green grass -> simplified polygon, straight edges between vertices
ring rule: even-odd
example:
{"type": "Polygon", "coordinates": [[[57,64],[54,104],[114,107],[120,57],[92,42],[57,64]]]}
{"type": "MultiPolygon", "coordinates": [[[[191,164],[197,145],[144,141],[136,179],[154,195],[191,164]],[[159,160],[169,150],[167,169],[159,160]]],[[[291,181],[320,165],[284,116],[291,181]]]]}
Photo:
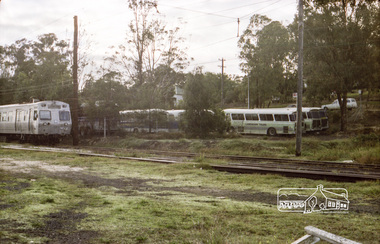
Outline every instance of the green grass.
{"type": "MultiPolygon", "coordinates": [[[[178,140],[166,139],[155,139],[151,140],[144,138],[127,137],[124,139],[117,139],[111,144],[115,147],[134,149],[148,149],[165,150],[184,151],[198,153],[202,155],[209,154],[223,154],[253,156],[280,157],[290,158],[295,157],[295,147],[296,139],[293,137],[282,137],[272,138],[264,136],[255,136],[257,137],[239,138],[231,138],[202,140],[198,139],[182,139],[178,140]]],[[[303,137],[302,142],[302,159],[335,161],[352,160],[365,164],[380,164],[380,136],[376,134],[369,134],[367,135],[362,135],[332,139],[326,139],[325,137],[308,135],[303,137]]],[[[99,146],[111,146],[107,141],[113,141],[111,139],[98,143],[99,146]]],[[[128,156],[138,156],[137,151],[128,156]]]]}
{"type": "MultiPolygon", "coordinates": [[[[69,154],[60,154],[53,156],[47,153],[31,152],[21,152],[1,149],[2,158],[13,158],[19,160],[38,160],[49,164],[82,167],[81,175],[92,175],[103,180],[97,185],[79,178],[66,177],[64,173],[50,174],[22,174],[0,171],[0,205],[11,206],[0,210],[0,219],[9,223],[18,223],[8,227],[0,226],[0,239],[13,239],[17,242],[31,242],[38,243],[46,241],[47,237],[30,235],[30,230],[43,229],[48,215],[66,210],[87,214],[85,218],[77,223],[74,231],[94,231],[98,233],[91,241],[95,243],[289,243],[304,235],[304,226],[311,225],[348,238],[365,243],[373,243],[380,239],[379,213],[358,213],[351,211],[347,214],[314,214],[282,213],[278,211],[275,205],[264,202],[245,200],[240,195],[249,196],[256,193],[265,193],[273,197],[275,202],[278,189],[286,187],[298,188],[307,187],[315,187],[319,184],[332,188],[336,187],[348,189],[351,205],[373,206],[374,202],[379,202],[380,189],[379,182],[366,182],[351,183],[289,178],[276,175],[238,175],[219,172],[209,169],[208,165],[217,162],[199,158],[200,164],[166,165],[110,159],[81,157],[69,154]],[[113,183],[120,181],[128,182],[121,186],[113,183]]],[[[309,148],[328,147],[339,147],[340,143],[330,142],[330,144],[320,145],[309,143],[309,148]]],[[[282,142],[274,142],[271,146],[281,147],[282,142]]]]}

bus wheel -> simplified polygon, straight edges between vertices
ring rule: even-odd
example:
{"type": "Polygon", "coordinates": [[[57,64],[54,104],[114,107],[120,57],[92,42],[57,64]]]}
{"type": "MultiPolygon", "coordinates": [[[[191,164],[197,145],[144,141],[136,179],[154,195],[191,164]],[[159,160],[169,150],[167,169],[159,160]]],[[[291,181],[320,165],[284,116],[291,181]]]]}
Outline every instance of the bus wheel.
{"type": "Polygon", "coordinates": [[[268,129],[267,133],[269,136],[273,136],[277,135],[276,129],[272,127],[268,129]]]}

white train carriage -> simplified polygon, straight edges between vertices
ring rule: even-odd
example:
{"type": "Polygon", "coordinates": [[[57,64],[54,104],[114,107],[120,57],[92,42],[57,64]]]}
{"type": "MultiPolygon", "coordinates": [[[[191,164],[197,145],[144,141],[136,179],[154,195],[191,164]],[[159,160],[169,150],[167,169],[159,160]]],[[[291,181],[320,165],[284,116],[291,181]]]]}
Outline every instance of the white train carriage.
{"type": "Polygon", "coordinates": [[[292,111],[283,109],[225,109],[224,111],[227,117],[231,123],[231,130],[244,134],[265,134],[273,136],[279,134],[283,134],[287,135],[296,133],[296,120],[294,115],[292,111]]]}
{"type": "Polygon", "coordinates": [[[37,102],[24,104],[18,104],[4,105],[0,106],[0,136],[4,136],[8,139],[16,138],[22,141],[48,140],[50,142],[54,142],[58,141],[60,137],[68,135],[71,133],[72,124],[69,104],[58,101],[41,101],[37,102]]]}

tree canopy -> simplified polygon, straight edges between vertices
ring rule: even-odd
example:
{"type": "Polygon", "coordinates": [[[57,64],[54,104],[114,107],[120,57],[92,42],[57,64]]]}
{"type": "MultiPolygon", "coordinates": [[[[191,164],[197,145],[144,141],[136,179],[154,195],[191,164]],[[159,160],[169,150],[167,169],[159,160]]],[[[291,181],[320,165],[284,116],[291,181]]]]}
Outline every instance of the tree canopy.
{"type": "Polygon", "coordinates": [[[39,36],[37,41],[30,41],[22,39],[9,46],[2,47],[0,52],[2,69],[0,75],[4,88],[1,92],[1,99],[2,103],[19,102],[23,102],[28,101],[32,98],[37,98],[45,100],[50,99],[59,99],[63,101],[70,101],[71,93],[66,92],[69,88],[72,92],[72,82],[70,68],[70,55],[69,44],[62,40],[58,40],[55,34],[52,33],[39,36]]]}

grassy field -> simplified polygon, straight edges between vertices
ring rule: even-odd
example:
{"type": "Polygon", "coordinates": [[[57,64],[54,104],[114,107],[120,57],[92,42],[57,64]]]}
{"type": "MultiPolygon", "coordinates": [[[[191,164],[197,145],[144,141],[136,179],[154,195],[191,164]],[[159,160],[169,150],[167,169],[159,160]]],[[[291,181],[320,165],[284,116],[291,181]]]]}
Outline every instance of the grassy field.
{"type": "MultiPolygon", "coordinates": [[[[99,138],[85,142],[93,145],[114,148],[132,148],[132,149],[180,151],[208,154],[224,154],[254,156],[262,156],[283,157],[287,158],[294,157],[295,153],[295,145],[296,141],[295,137],[281,137],[253,136],[231,138],[207,139],[202,140],[198,139],[168,139],[164,135],[153,136],[136,135],[138,136],[99,138]]],[[[365,164],[367,163],[371,164],[375,163],[380,164],[380,135],[372,133],[363,135],[353,136],[346,136],[312,135],[304,136],[302,140],[302,159],[334,161],[353,160],[357,162],[365,164]]]]}
{"type": "MultiPolygon", "coordinates": [[[[37,152],[23,152],[0,148],[0,243],[210,243],[289,243],[305,235],[304,227],[310,225],[362,243],[380,243],[380,183],[367,181],[354,183],[336,182],[282,177],[277,175],[239,175],[220,172],[209,169],[208,164],[225,162],[205,159],[201,156],[194,161],[176,165],[168,165],[109,159],[80,157],[72,154],[56,154],[37,152]],[[307,214],[299,213],[285,213],[277,211],[277,191],[281,188],[316,188],[320,183],[326,188],[346,188],[349,194],[350,208],[347,214],[337,213],[328,214],[316,213],[307,214]]],[[[240,138],[220,140],[193,140],[185,139],[175,140],[161,139],[151,140],[140,138],[123,138],[119,140],[99,140],[96,145],[103,145],[123,147],[187,150],[196,152],[256,155],[273,155],[289,157],[293,154],[293,138],[285,138],[274,140],[267,138],[240,138]]],[[[346,138],[320,141],[312,137],[304,139],[303,157],[307,158],[332,160],[353,159],[366,163],[379,158],[379,146],[378,139],[367,137],[346,138]],[[329,154],[320,152],[332,150],[329,154]]]]}

